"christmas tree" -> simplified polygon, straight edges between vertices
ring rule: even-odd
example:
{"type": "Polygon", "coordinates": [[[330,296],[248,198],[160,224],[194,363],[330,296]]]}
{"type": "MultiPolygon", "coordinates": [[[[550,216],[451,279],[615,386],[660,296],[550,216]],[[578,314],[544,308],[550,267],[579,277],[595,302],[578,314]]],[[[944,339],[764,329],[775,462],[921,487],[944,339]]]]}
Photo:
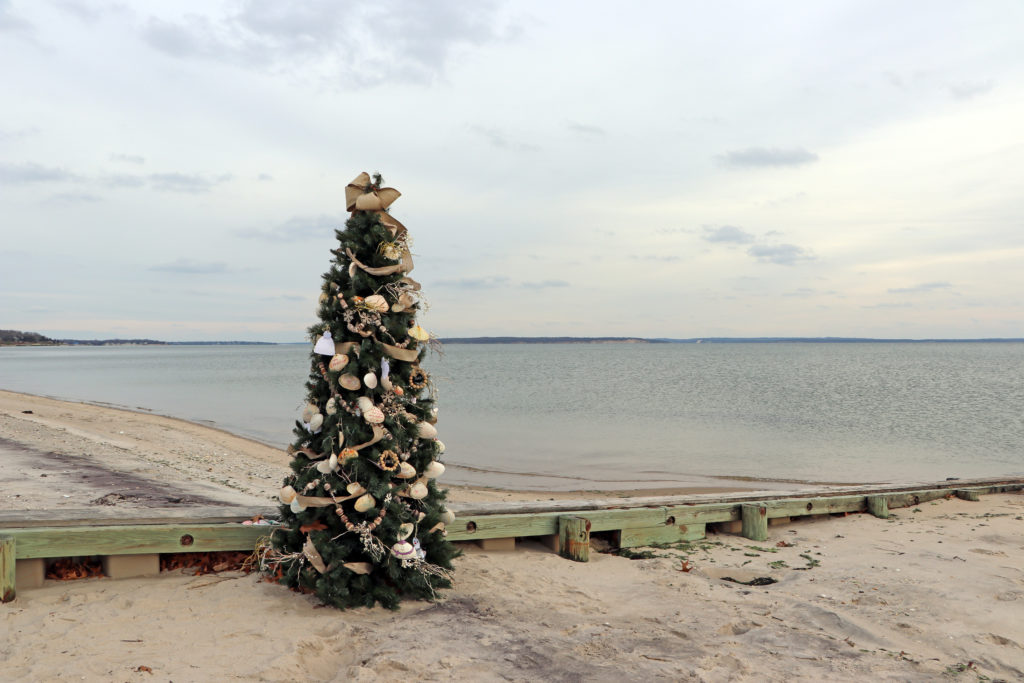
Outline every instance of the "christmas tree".
{"type": "Polygon", "coordinates": [[[296,426],[289,474],[280,492],[282,527],[274,531],[261,559],[263,567],[292,589],[314,593],[323,603],[339,607],[383,605],[395,609],[401,599],[432,599],[436,589],[450,587],[451,560],[458,553],[445,538],[445,527],[454,517],[444,506],[445,494],[434,481],[445,470],[439,459],[445,447],[437,438],[435,390],[420,362],[435,341],[415,320],[423,302],[419,284],[407,275],[413,268],[408,230],[387,211],[401,193],[381,186],[381,176],[363,173],[346,187],[346,204],[351,216],[336,235],[339,242],[330,269],[323,276],[317,323],[309,328],[312,351],[305,407],[296,426]]]}

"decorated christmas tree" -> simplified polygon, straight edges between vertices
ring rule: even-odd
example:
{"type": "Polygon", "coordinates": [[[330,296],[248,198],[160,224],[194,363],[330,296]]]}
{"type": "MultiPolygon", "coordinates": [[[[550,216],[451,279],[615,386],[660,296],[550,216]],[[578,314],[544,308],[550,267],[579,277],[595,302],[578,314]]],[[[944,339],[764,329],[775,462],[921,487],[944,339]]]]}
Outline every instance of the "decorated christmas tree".
{"type": "Polygon", "coordinates": [[[381,186],[381,176],[363,173],[346,187],[346,204],[351,216],[336,235],[339,242],[330,269],[324,274],[318,309],[319,322],[308,329],[313,345],[305,406],[293,434],[291,472],[280,491],[282,528],[275,530],[263,552],[263,567],[292,589],[314,593],[323,603],[344,608],[378,603],[394,609],[402,599],[432,599],[436,589],[450,587],[451,559],[458,553],[445,538],[445,527],[454,517],[444,506],[445,492],[436,488],[436,479],[445,469],[439,459],[445,447],[437,438],[434,386],[419,363],[435,341],[415,320],[423,302],[419,284],[407,276],[413,267],[408,230],[387,211],[401,193],[381,186]]]}

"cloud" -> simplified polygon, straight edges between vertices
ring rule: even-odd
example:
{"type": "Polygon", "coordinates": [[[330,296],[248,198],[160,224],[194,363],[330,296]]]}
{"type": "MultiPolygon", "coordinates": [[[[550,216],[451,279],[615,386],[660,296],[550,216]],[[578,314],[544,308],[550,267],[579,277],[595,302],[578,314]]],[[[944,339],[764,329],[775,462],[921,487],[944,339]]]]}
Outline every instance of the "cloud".
{"type": "Polygon", "coordinates": [[[718,243],[748,244],[753,242],[755,238],[753,234],[749,233],[738,227],[729,225],[714,227],[703,227],[704,234],[701,238],[707,242],[718,243]]]}
{"type": "Polygon", "coordinates": [[[180,258],[174,262],[152,266],[150,270],[154,271],[187,274],[219,274],[228,272],[227,264],[220,262],[212,262],[204,263],[196,262],[190,259],[180,258]]]}
{"type": "Polygon", "coordinates": [[[891,288],[887,290],[888,293],[893,294],[925,293],[943,289],[948,289],[952,287],[951,283],[943,281],[941,282],[930,282],[902,288],[891,288]]]}
{"type": "Polygon", "coordinates": [[[235,234],[244,238],[260,239],[276,242],[289,242],[328,237],[333,237],[335,229],[342,229],[347,217],[343,214],[332,215],[322,214],[318,216],[296,216],[273,228],[266,230],[250,229],[240,230],[235,234]]]}
{"type": "Polygon", "coordinates": [[[140,165],[145,163],[145,158],[139,155],[121,154],[113,154],[109,157],[111,161],[127,163],[140,165]]]}
{"type": "Polygon", "coordinates": [[[963,82],[955,84],[950,84],[948,87],[950,93],[953,98],[959,100],[968,100],[980,95],[990,92],[994,87],[994,82],[990,80],[981,82],[963,82]]]}
{"type": "Polygon", "coordinates": [[[176,58],[217,60],[244,68],[311,75],[352,86],[368,87],[387,82],[431,83],[441,77],[456,52],[465,47],[513,39],[520,30],[501,19],[497,2],[464,3],[457,0],[437,0],[427,3],[416,0],[384,0],[371,4],[339,3],[332,0],[310,0],[300,3],[285,3],[274,0],[243,0],[228,15],[212,19],[190,15],[176,23],[152,17],[143,28],[143,39],[155,49],[176,58]]]}
{"type": "Polygon", "coordinates": [[[65,207],[93,203],[102,201],[102,198],[96,195],[85,193],[58,193],[51,196],[43,202],[47,205],[65,207]]]}
{"type": "Polygon", "coordinates": [[[780,265],[794,265],[799,262],[815,260],[815,256],[801,247],[790,244],[781,244],[777,245],[754,245],[749,248],[747,253],[758,261],[764,263],[772,263],[780,265]]]}
{"type": "Polygon", "coordinates": [[[196,174],[189,175],[178,173],[157,173],[148,175],[148,179],[151,183],[154,190],[187,193],[201,193],[208,192],[215,186],[231,179],[231,175],[223,175],[213,179],[208,179],[196,174]]]}
{"type": "Polygon", "coordinates": [[[0,141],[16,140],[25,138],[39,133],[39,129],[35,127],[27,127],[29,128],[0,130],[0,141]]]}
{"type": "Polygon", "coordinates": [[[475,125],[470,127],[471,131],[483,137],[495,147],[501,149],[510,149],[529,152],[535,152],[541,149],[539,146],[531,144],[514,142],[510,140],[503,132],[498,129],[475,125]]]}
{"type": "Polygon", "coordinates": [[[25,184],[41,182],[57,182],[76,181],[80,179],[70,172],[60,168],[46,167],[33,163],[10,164],[0,162],[0,184],[25,184]]]}
{"type": "Polygon", "coordinates": [[[603,128],[593,125],[574,122],[568,122],[567,127],[571,130],[578,133],[601,136],[606,135],[606,132],[603,128]]]}
{"type": "Polygon", "coordinates": [[[10,9],[10,0],[0,0],[0,32],[6,31],[9,32],[30,32],[35,29],[29,22],[13,14],[10,9]]]}
{"type": "Polygon", "coordinates": [[[146,185],[146,180],[145,176],[125,174],[111,174],[102,177],[99,181],[103,184],[112,187],[140,187],[146,185]]]}
{"type": "Polygon", "coordinates": [[[569,287],[569,282],[562,280],[549,280],[551,279],[538,282],[524,282],[520,284],[520,287],[528,289],[537,289],[556,288],[569,287]]]}
{"type": "Polygon", "coordinates": [[[665,262],[676,262],[680,260],[680,256],[676,255],[651,255],[629,255],[630,260],[642,261],[665,262]]]}
{"type": "Polygon", "coordinates": [[[444,287],[451,287],[465,289],[491,289],[503,286],[507,286],[510,278],[502,276],[490,276],[492,277],[470,278],[463,278],[446,280],[442,280],[435,282],[435,286],[444,287]]]}
{"type": "Polygon", "coordinates": [[[275,180],[273,176],[267,173],[260,173],[256,179],[262,182],[271,181],[275,180]]]}
{"type": "Polygon", "coordinates": [[[802,148],[792,148],[786,149],[774,148],[750,147],[745,149],[730,151],[721,156],[720,160],[727,165],[735,167],[761,167],[794,166],[815,162],[819,159],[818,155],[802,148]]]}

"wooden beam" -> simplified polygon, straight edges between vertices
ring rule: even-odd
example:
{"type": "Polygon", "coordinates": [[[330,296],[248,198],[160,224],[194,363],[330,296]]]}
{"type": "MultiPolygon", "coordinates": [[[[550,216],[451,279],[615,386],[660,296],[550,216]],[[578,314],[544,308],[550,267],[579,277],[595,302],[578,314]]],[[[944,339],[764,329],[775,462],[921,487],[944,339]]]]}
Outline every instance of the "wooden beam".
{"type": "Polygon", "coordinates": [[[580,562],[589,562],[591,523],[588,519],[576,516],[561,516],[559,520],[559,554],[563,557],[580,562]]]}
{"type": "Polygon", "coordinates": [[[15,539],[11,536],[0,536],[0,602],[5,603],[13,601],[16,596],[16,574],[15,539]]]}
{"type": "Polygon", "coordinates": [[[976,502],[980,500],[979,492],[975,489],[957,489],[955,492],[956,497],[966,501],[972,501],[976,502]]]}
{"type": "Polygon", "coordinates": [[[647,546],[654,544],[668,544],[701,539],[705,537],[706,524],[702,523],[695,524],[673,525],[661,525],[656,527],[623,529],[620,534],[619,548],[629,548],[647,546]]]}
{"type": "Polygon", "coordinates": [[[50,528],[11,529],[3,532],[16,540],[14,549],[17,559],[95,555],[112,555],[233,550],[253,550],[259,538],[270,535],[275,527],[262,525],[221,524],[217,525],[151,525],[78,528],[72,527],[50,528]]]}
{"type": "Polygon", "coordinates": [[[748,503],[741,504],[742,536],[750,540],[759,541],[763,541],[767,540],[767,507],[759,503],[748,503]]]}
{"type": "Polygon", "coordinates": [[[887,519],[889,515],[888,501],[885,495],[866,496],[866,506],[868,511],[875,517],[883,519],[887,519]]]}

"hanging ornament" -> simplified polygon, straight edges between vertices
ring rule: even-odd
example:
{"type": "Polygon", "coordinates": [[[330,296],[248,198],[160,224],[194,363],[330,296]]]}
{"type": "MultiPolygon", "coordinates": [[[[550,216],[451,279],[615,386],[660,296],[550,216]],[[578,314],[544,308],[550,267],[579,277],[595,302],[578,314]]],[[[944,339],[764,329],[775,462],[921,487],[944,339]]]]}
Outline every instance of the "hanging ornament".
{"type": "Polygon", "coordinates": [[[378,380],[375,374],[369,371],[363,378],[363,383],[367,388],[372,389],[376,388],[378,384],[378,380]]]}
{"type": "Polygon", "coordinates": [[[395,386],[393,387],[394,393],[398,396],[403,396],[404,394],[404,390],[399,386],[395,386]]]}
{"type": "Polygon", "coordinates": [[[293,487],[288,484],[280,489],[278,499],[284,504],[290,504],[296,497],[297,493],[293,487]]]}
{"type": "Polygon", "coordinates": [[[380,363],[381,369],[381,378],[384,379],[388,378],[390,373],[390,364],[387,358],[382,358],[380,363]]]}
{"type": "Polygon", "coordinates": [[[410,373],[408,383],[411,388],[418,389],[422,389],[426,387],[428,380],[428,374],[419,367],[414,367],[410,373]]]}
{"type": "Polygon", "coordinates": [[[380,313],[386,313],[389,309],[389,305],[383,296],[378,294],[367,296],[363,301],[363,305],[366,309],[380,313]]]}
{"type": "Polygon", "coordinates": [[[314,415],[318,412],[317,406],[312,403],[307,403],[303,408],[301,416],[304,423],[309,423],[314,415]]]}
{"type": "Polygon", "coordinates": [[[349,264],[348,271],[349,277],[352,278],[355,276],[357,270],[357,266],[354,262],[349,264]]]}
{"type": "Polygon", "coordinates": [[[435,479],[441,476],[444,472],[446,468],[443,464],[435,460],[429,463],[424,470],[424,477],[428,479],[435,479]]]}
{"type": "Polygon", "coordinates": [[[447,525],[453,524],[455,520],[455,514],[447,509],[442,512],[440,516],[440,520],[447,525]]]}
{"type": "Polygon", "coordinates": [[[353,448],[344,448],[341,452],[340,456],[340,460],[343,462],[348,459],[353,458],[358,456],[358,451],[353,448]]]}
{"type": "MultiPolygon", "coordinates": [[[[369,174],[363,172],[345,187],[346,211],[383,211],[402,195],[395,188],[380,188],[373,185],[369,174]]],[[[381,180],[378,175],[377,180],[381,180]]]]}
{"type": "Polygon", "coordinates": [[[411,560],[416,556],[416,552],[414,546],[406,541],[403,540],[396,543],[392,546],[391,552],[393,556],[400,560],[411,560]]]}
{"type": "Polygon", "coordinates": [[[348,357],[343,354],[335,354],[331,359],[328,365],[329,369],[336,372],[340,371],[345,368],[349,361],[348,357]]]}
{"type": "Polygon", "coordinates": [[[336,414],[338,409],[336,399],[333,397],[327,400],[325,407],[325,411],[328,415],[332,415],[336,414]]]}
{"type": "Polygon", "coordinates": [[[436,428],[428,422],[421,422],[417,424],[417,431],[419,438],[426,439],[432,439],[436,437],[438,432],[436,428]]]}
{"type": "Polygon", "coordinates": [[[373,406],[368,411],[364,411],[363,417],[366,422],[370,424],[382,424],[385,418],[383,411],[379,407],[373,406]]]}
{"type": "Polygon", "coordinates": [[[319,354],[333,357],[335,354],[334,342],[330,331],[328,330],[315,342],[314,351],[319,354]]]}
{"type": "Polygon", "coordinates": [[[421,481],[417,481],[408,489],[408,497],[419,500],[425,498],[428,494],[428,487],[421,481]]]}
{"type": "Polygon", "coordinates": [[[350,496],[357,496],[361,495],[367,491],[359,482],[351,482],[346,486],[346,490],[350,496]]]}
{"type": "Polygon", "coordinates": [[[364,512],[371,509],[376,505],[376,501],[372,495],[367,493],[357,499],[354,505],[355,510],[359,512],[364,512]]]}
{"type": "Polygon", "coordinates": [[[438,440],[435,439],[435,443],[437,444],[439,454],[443,454],[445,451],[445,445],[442,441],[438,440]]]}
{"type": "Polygon", "coordinates": [[[392,312],[403,312],[415,306],[416,300],[413,295],[407,292],[403,292],[395,303],[391,307],[392,312]]]}
{"type": "Polygon", "coordinates": [[[382,242],[378,247],[378,252],[387,259],[392,260],[399,260],[402,256],[402,247],[396,242],[382,242]]]}
{"type": "Polygon", "coordinates": [[[430,337],[429,333],[425,329],[418,325],[413,326],[415,327],[410,328],[408,333],[410,337],[418,341],[428,341],[430,337]]]}
{"type": "Polygon", "coordinates": [[[361,386],[359,378],[351,374],[343,374],[338,378],[338,382],[341,387],[347,390],[354,391],[358,390],[361,386]]]}
{"type": "Polygon", "coordinates": [[[326,474],[339,471],[339,460],[337,454],[332,453],[329,459],[320,462],[316,465],[316,469],[321,473],[326,474]]]}
{"type": "Polygon", "coordinates": [[[399,464],[398,471],[395,476],[402,479],[411,479],[416,477],[417,473],[414,467],[406,461],[404,461],[399,464]]]}
{"type": "Polygon", "coordinates": [[[399,526],[397,534],[397,540],[399,541],[406,540],[413,533],[414,529],[414,525],[411,523],[404,523],[399,526]]]}
{"type": "Polygon", "coordinates": [[[420,542],[418,538],[414,538],[412,543],[416,556],[419,560],[424,560],[426,557],[426,553],[421,547],[420,542]]]}
{"type": "Polygon", "coordinates": [[[378,463],[381,469],[385,471],[395,471],[399,466],[400,460],[395,452],[391,450],[385,450],[378,456],[378,463]]]}
{"type": "Polygon", "coordinates": [[[306,506],[302,505],[299,500],[297,495],[290,503],[290,509],[293,513],[297,514],[305,510],[306,506]]]}
{"type": "Polygon", "coordinates": [[[320,431],[324,421],[324,416],[320,413],[315,413],[309,422],[309,428],[312,433],[317,433],[320,431]]]}

